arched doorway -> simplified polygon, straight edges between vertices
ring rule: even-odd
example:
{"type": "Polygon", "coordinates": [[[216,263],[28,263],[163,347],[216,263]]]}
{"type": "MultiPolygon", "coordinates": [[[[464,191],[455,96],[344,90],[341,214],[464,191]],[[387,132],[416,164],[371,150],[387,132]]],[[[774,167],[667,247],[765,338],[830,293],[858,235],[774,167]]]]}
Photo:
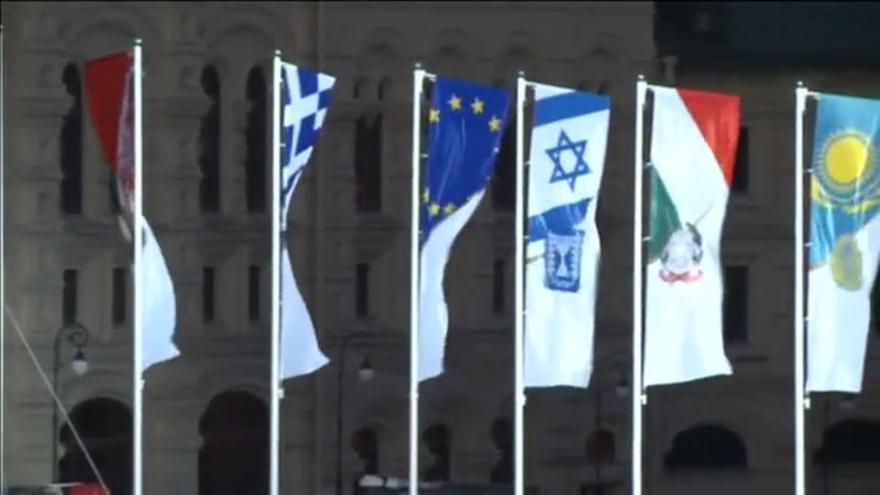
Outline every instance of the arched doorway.
{"type": "MultiPolygon", "coordinates": [[[[118,401],[107,398],[94,398],[81,403],[71,410],[70,418],[108,487],[113,495],[130,495],[132,486],[132,417],[128,406],[118,401]]],[[[61,482],[97,482],[97,477],[90,466],[85,455],[72,434],[69,424],[65,424],[59,431],[59,440],[66,454],[59,460],[59,474],[61,482]]]]}
{"type": "Polygon", "coordinates": [[[199,455],[199,495],[237,495],[249,493],[266,493],[268,489],[269,468],[268,447],[269,442],[268,409],[262,400],[247,392],[232,391],[222,393],[212,399],[201,418],[199,427],[203,442],[199,455]]]}
{"type": "Polygon", "coordinates": [[[677,434],[670,449],[665,456],[664,465],[666,470],[687,469],[699,469],[738,468],[743,469],[747,467],[747,450],[745,444],[738,434],[724,427],[710,424],[705,424],[692,427],[677,434]]]}

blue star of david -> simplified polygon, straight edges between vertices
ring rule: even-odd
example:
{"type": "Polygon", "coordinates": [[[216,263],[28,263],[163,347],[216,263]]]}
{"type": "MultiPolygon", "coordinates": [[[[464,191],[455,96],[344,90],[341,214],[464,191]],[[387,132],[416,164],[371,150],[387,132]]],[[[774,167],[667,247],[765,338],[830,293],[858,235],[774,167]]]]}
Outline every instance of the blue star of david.
{"type": "Polygon", "coordinates": [[[554,166],[550,181],[551,184],[559,181],[566,181],[573,192],[577,177],[587,174],[591,172],[584,158],[587,141],[586,139],[574,142],[573,143],[563,129],[559,136],[557,146],[549,149],[545,150],[548,155],[553,162],[554,166]],[[574,168],[571,172],[566,172],[562,166],[561,159],[562,151],[570,150],[575,155],[576,161],[574,168]]]}

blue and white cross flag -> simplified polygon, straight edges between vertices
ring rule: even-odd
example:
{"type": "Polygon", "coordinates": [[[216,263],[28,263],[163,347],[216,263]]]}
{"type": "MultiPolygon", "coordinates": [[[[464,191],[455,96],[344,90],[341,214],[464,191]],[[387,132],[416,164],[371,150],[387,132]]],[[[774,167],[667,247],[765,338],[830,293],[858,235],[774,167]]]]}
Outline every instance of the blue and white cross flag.
{"type": "Polygon", "coordinates": [[[600,243],[595,222],[595,213],[604,164],[610,115],[609,97],[578,92],[565,88],[536,84],[528,185],[528,240],[526,248],[526,295],[525,304],[524,387],[568,386],[586,388],[589,382],[593,365],[593,344],[596,285],[599,265],[600,243]]]}
{"type": "MultiPolygon", "coordinates": [[[[288,210],[296,187],[308,162],[328,109],[335,78],[282,62],[281,67],[282,82],[280,104],[281,125],[280,140],[281,188],[282,214],[281,231],[285,231],[288,210]]],[[[318,346],[314,326],[294,278],[288,248],[282,245],[281,254],[281,379],[312,373],[329,362],[318,346]]]]}

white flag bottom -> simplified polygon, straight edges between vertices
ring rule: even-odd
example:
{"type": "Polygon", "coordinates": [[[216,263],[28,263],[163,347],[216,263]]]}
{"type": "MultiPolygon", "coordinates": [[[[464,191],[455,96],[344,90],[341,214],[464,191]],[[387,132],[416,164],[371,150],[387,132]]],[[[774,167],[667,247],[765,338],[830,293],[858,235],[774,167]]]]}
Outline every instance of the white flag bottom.
{"type": "Polygon", "coordinates": [[[143,298],[144,324],[142,334],[143,371],[153,365],[179,356],[180,352],[173,340],[176,323],[176,301],[172,280],[160,247],[146,219],[142,217],[144,229],[144,242],[142,266],[143,284],[142,282],[143,298]]]}
{"type": "Polygon", "coordinates": [[[326,365],[330,360],[321,352],[316,338],[315,329],[293,275],[290,259],[286,248],[282,248],[281,253],[282,270],[281,275],[281,297],[282,301],[281,314],[281,378],[287,378],[308,374],[326,365]]]}
{"type": "Polygon", "coordinates": [[[458,210],[436,226],[431,232],[422,249],[421,256],[419,308],[419,382],[438,376],[443,373],[444,368],[443,364],[448,326],[448,311],[443,288],[444,274],[450,251],[456,237],[470,218],[479,204],[485,192],[484,190],[473,196],[458,210]]]}

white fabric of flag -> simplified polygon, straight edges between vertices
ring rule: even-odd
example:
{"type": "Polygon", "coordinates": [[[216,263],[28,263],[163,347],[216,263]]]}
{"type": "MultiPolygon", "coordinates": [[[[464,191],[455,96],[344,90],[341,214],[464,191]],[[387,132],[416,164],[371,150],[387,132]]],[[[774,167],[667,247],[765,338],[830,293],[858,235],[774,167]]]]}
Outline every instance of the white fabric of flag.
{"type": "MultiPolygon", "coordinates": [[[[335,80],[329,75],[318,73],[287,63],[282,63],[281,102],[281,163],[282,233],[286,230],[286,221],[293,194],[311,155],[313,147],[325,118],[335,80]]],[[[289,249],[282,241],[281,258],[281,378],[287,378],[308,374],[322,367],[330,361],[319,348],[313,322],[295,280],[290,259],[289,249]]]]}
{"type": "Polygon", "coordinates": [[[593,343],[597,277],[599,265],[600,241],[595,222],[596,207],[604,167],[610,112],[609,97],[578,92],[565,88],[535,84],[535,102],[530,155],[528,203],[528,241],[526,249],[525,339],[524,344],[524,383],[526,387],[549,387],[558,386],[587,387],[593,367],[593,343]]]}
{"type": "Polygon", "coordinates": [[[823,94],[819,98],[814,136],[813,161],[810,194],[810,267],[808,276],[807,367],[807,391],[834,391],[856,393],[861,392],[869,330],[877,314],[872,315],[871,292],[877,290],[877,271],[880,264],[880,100],[823,94]]]}
{"type": "Polygon", "coordinates": [[[142,257],[143,267],[142,271],[143,309],[142,357],[144,371],[154,364],[177,357],[180,352],[172,340],[176,323],[176,306],[174,286],[160,246],[146,218],[142,217],[144,229],[142,257]]]}
{"type": "Polygon", "coordinates": [[[723,328],[723,274],[721,260],[721,236],[734,165],[740,121],[739,98],[735,96],[682,89],[652,86],[654,101],[651,141],[650,196],[650,237],[646,270],[646,293],[644,386],[686,382],[718,375],[730,375],[732,370],[724,351],[723,328]]]}

